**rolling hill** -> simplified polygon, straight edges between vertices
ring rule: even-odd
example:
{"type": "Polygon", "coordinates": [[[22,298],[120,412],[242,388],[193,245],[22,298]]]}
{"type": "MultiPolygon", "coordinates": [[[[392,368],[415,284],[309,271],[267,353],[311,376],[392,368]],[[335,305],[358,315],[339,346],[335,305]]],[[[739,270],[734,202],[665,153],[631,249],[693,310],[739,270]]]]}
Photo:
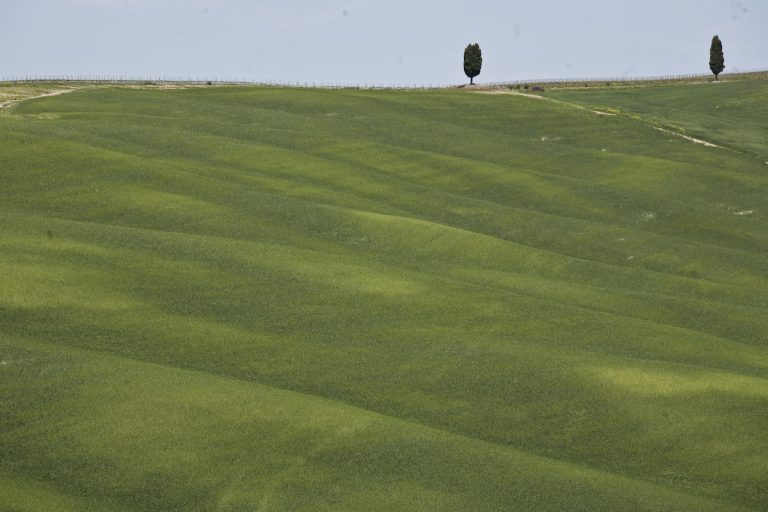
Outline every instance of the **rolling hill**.
{"type": "Polygon", "coordinates": [[[632,89],[546,92],[544,98],[454,90],[424,91],[307,90],[242,87],[159,88],[93,87],[17,103],[0,113],[0,509],[15,511],[480,510],[768,511],[768,167],[766,159],[768,80],[747,80],[716,85],[674,85],[632,89]],[[698,145],[671,132],[690,134],[721,147],[698,145]]]}

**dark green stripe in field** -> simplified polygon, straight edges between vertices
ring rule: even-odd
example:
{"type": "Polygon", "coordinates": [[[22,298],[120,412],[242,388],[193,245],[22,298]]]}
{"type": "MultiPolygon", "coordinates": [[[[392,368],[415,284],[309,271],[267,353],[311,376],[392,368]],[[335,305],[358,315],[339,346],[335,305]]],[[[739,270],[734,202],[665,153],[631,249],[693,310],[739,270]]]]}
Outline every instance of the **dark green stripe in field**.
{"type": "MultiPolygon", "coordinates": [[[[767,510],[768,496],[768,167],[753,146],[736,151],[705,147],[654,129],[642,118],[597,115],[564,102],[453,91],[337,91],[224,88],[149,90],[95,88],[16,104],[0,120],[0,507],[11,510],[590,510],[767,510]]],[[[702,119],[709,115],[710,92],[698,86],[674,86],[699,100],[702,119]]],[[[745,109],[743,128],[757,141],[765,121],[745,109]]],[[[768,81],[730,95],[768,99],[768,81]]],[[[664,87],[637,91],[652,101],[670,101],[664,87]]],[[[696,135],[728,146],[716,131],[696,135]]]]}

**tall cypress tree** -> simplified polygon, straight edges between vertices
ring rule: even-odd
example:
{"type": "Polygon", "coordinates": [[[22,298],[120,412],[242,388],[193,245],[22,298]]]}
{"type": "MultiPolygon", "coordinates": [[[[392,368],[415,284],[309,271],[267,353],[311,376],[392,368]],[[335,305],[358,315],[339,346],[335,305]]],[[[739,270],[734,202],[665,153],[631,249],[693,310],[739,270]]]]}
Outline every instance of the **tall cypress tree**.
{"type": "Polygon", "coordinates": [[[716,81],[718,80],[718,76],[724,69],[724,56],[721,42],[717,34],[715,35],[712,40],[710,51],[710,58],[709,65],[712,72],[715,76],[716,81]]]}
{"type": "Polygon", "coordinates": [[[472,85],[474,77],[478,76],[480,73],[482,65],[482,54],[479,46],[476,42],[475,44],[470,44],[465,48],[464,55],[464,71],[466,76],[470,78],[470,85],[472,85]]]}

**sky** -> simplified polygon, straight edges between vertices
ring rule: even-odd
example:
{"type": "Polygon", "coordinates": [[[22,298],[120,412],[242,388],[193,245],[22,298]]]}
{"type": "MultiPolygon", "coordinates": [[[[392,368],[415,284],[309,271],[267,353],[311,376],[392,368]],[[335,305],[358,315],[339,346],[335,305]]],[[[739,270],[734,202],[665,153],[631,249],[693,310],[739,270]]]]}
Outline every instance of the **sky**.
{"type": "Polygon", "coordinates": [[[716,33],[723,42],[727,72],[768,69],[768,0],[539,0],[535,1],[497,0],[105,0],[0,0],[0,78],[48,75],[196,77],[296,83],[404,85],[446,85],[466,82],[461,61],[466,44],[479,43],[483,53],[483,69],[476,82],[491,83],[549,78],[648,76],[708,72],[709,44],[716,33]]]}

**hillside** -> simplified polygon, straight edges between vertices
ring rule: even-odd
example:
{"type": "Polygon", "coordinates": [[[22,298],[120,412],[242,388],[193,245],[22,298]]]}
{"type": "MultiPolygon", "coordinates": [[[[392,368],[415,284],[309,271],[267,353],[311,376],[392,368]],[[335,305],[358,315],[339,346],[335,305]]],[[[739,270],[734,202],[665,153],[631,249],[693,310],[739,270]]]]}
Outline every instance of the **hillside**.
{"type": "Polygon", "coordinates": [[[648,122],[673,128],[678,131],[696,136],[713,138],[722,146],[768,159],[768,121],[768,104],[766,104],[765,79],[749,79],[736,81],[716,82],[705,82],[692,85],[674,85],[644,88],[617,88],[613,90],[587,91],[580,90],[558,91],[554,96],[567,101],[603,107],[639,116],[648,122]]]}
{"type": "Polygon", "coordinates": [[[169,90],[96,87],[17,103],[0,114],[0,275],[0,509],[96,511],[382,510],[683,511],[768,510],[768,168],[763,159],[768,80],[729,88],[728,101],[752,105],[712,116],[713,89],[693,85],[617,91],[547,93],[547,99],[456,91],[342,91],[223,87],[169,90]],[[710,148],[655,129],[648,120],[665,124],[727,147],[710,148]],[[633,114],[601,116],[575,103],[633,114]]]}

